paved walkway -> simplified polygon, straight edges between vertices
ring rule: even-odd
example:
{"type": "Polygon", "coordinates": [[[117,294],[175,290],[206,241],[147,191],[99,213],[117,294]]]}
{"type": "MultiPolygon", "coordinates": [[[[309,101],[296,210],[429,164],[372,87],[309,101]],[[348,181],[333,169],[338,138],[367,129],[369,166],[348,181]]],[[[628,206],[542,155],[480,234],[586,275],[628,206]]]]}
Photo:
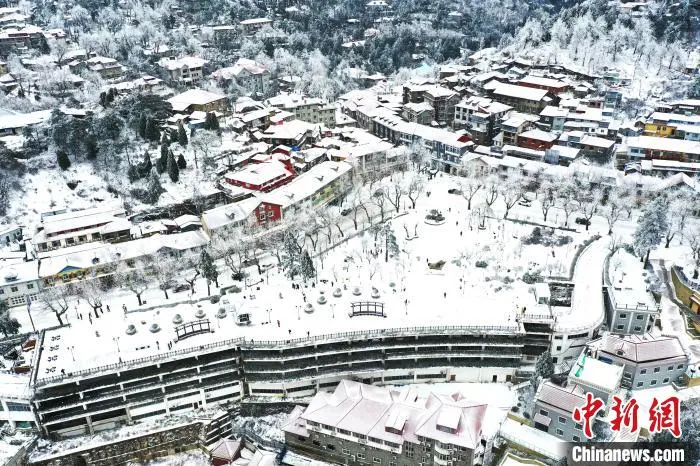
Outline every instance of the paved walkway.
{"type": "Polygon", "coordinates": [[[662,292],[661,305],[661,323],[664,334],[671,334],[677,336],[680,340],[685,348],[690,352],[691,364],[695,364],[700,362],[700,342],[694,339],[686,332],[685,317],[677,304],[677,300],[672,286],[671,275],[663,259],[659,259],[654,268],[657,276],[662,283],[661,292],[662,292]]]}

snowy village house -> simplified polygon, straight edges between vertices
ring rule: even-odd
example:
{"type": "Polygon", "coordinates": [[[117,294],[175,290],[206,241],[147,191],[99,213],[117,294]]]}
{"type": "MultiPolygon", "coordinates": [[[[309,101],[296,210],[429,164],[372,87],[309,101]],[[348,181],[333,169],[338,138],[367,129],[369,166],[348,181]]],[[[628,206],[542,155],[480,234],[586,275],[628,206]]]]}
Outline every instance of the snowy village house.
{"type": "Polygon", "coordinates": [[[573,411],[585,405],[586,400],[584,389],[574,383],[565,387],[557,385],[549,381],[544,381],[538,388],[535,398],[535,403],[533,414],[535,428],[541,430],[566,441],[578,442],[587,440],[583,432],[583,426],[573,420],[573,411]]]}
{"type": "Polygon", "coordinates": [[[220,69],[210,75],[225,87],[231,84],[232,82],[246,90],[247,92],[257,94],[263,94],[268,91],[271,84],[271,73],[265,66],[253,60],[239,58],[233,66],[220,69]]]}
{"type": "Polygon", "coordinates": [[[167,81],[172,84],[196,85],[203,79],[203,67],[209,62],[198,57],[186,56],[178,59],[164,58],[158,62],[163,69],[167,77],[167,81]]]}
{"type": "Polygon", "coordinates": [[[348,191],[350,187],[349,182],[353,166],[346,162],[340,162],[326,161],[297,176],[292,182],[261,197],[261,204],[259,208],[259,222],[281,220],[287,215],[298,211],[304,208],[320,208],[337,199],[348,191]]]}
{"type": "Polygon", "coordinates": [[[607,273],[611,281],[605,294],[606,315],[608,326],[612,333],[619,334],[643,334],[649,332],[660,315],[660,309],[659,305],[651,294],[645,280],[646,273],[638,259],[621,249],[609,261],[607,273]],[[623,262],[619,258],[625,258],[623,262]]]}
{"type": "Polygon", "coordinates": [[[450,464],[456,466],[466,466],[482,460],[486,442],[480,433],[487,406],[470,402],[457,393],[450,395],[429,394],[425,396],[410,388],[401,392],[343,379],[332,393],[318,392],[305,409],[299,406],[292,412],[283,428],[287,445],[293,451],[341,464],[353,464],[364,463],[382,465],[413,464],[450,464]]]}
{"type": "Polygon", "coordinates": [[[636,389],[652,388],[669,384],[674,382],[688,370],[689,359],[678,339],[674,337],[661,336],[657,337],[648,333],[641,335],[619,335],[607,334],[589,345],[592,356],[605,363],[622,367],[623,373],[621,384],[623,388],[636,389]]]}
{"type": "Polygon", "coordinates": [[[41,225],[33,240],[36,251],[40,256],[47,251],[99,241],[106,242],[119,242],[131,239],[131,222],[124,217],[126,211],[120,206],[104,206],[48,216],[43,219],[41,225]]]}
{"type": "Polygon", "coordinates": [[[198,89],[190,89],[167,100],[172,106],[174,112],[188,115],[194,112],[219,112],[223,114],[227,113],[229,108],[228,98],[225,96],[198,89]]]}

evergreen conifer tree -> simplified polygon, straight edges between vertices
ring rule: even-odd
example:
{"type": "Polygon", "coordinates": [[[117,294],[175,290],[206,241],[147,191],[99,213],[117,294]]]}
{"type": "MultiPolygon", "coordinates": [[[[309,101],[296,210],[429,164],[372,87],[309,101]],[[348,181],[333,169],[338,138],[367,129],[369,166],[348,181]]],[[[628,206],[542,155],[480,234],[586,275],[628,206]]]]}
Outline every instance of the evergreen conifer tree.
{"type": "Polygon", "coordinates": [[[61,170],[66,170],[71,166],[71,162],[67,153],[68,152],[66,152],[62,150],[58,150],[56,154],[57,156],[57,162],[61,170]]]}
{"type": "Polygon", "coordinates": [[[159,173],[163,173],[167,168],[167,164],[169,156],[170,150],[166,144],[161,144],[160,149],[160,156],[156,164],[156,168],[159,173]]]}
{"type": "Polygon", "coordinates": [[[182,147],[186,147],[188,143],[188,138],[184,127],[181,122],[178,126],[178,142],[182,147]]]}
{"type": "Polygon", "coordinates": [[[85,150],[87,159],[92,160],[96,159],[98,155],[99,151],[99,147],[97,141],[96,136],[92,134],[88,134],[85,141],[85,150]]]}
{"type": "Polygon", "coordinates": [[[138,121],[137,132],[137,133],[141,138],[146,139],[147,119],[145,115],[141,114],[138,121]]]}
{"type": "Polygon", "coordinates": [[[200,268],[202,276],[206,279],[207,283],[208,291],[208,295],[211,295],[210,289],[210,285],[212,281],[215,283],[216,287],[218,287],[218,272],[211,256],[206,250],[202,250],[200,261],[200,268]]]}
{"type": "Polygon", "coordinates": [[[179,169],[182,170],[186,168],[187,164],[183,154],[180,154],[177,160],[177,164],[179,169]]]}
{"type": "Polygon", "coordinates": [[[168,157],[167,168],[171,181],[176,182],[179,180],[179,168],[176,160],[174,156],[171,151],[168,157]]]}

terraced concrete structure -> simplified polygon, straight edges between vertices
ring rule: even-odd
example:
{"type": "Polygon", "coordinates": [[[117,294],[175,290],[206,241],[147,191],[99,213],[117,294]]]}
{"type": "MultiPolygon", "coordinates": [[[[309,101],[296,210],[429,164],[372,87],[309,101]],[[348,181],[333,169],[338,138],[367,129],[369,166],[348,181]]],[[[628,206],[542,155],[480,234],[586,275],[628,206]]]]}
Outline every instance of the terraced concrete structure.
{"type": "Polygon", "coordinates": [[[40,379],[33,373],[33,407],[43,434],[63,436],[91,433],[143,418],[224,402],[235,402],[245,396],[289,398],[310,396],[322,389],[334,386],[343,378],[352,378],[376,384],[439,381],[473,381],[504,382],[513,380],[522,366],[530,363],[549,346],[550,337],[545,331],[550,326],[521,322],[516,326],[490,327],[453,326],[392,329],[374,332],[341,333],[304,339],[265,342],[235,339],[155,357],[40,379]]]}

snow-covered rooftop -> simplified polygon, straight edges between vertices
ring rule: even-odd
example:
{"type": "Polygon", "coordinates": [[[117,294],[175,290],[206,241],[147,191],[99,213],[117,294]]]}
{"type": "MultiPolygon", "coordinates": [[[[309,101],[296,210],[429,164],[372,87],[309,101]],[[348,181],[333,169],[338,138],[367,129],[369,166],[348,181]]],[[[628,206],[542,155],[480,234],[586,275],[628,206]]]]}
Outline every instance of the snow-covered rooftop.
{"type": "Polygon", "coordinates": [[[493,89],[493,94],[533,101],[542,101],[547,95],[548,91],[540,89],[502,83],[498,82],[493,89]]]}

